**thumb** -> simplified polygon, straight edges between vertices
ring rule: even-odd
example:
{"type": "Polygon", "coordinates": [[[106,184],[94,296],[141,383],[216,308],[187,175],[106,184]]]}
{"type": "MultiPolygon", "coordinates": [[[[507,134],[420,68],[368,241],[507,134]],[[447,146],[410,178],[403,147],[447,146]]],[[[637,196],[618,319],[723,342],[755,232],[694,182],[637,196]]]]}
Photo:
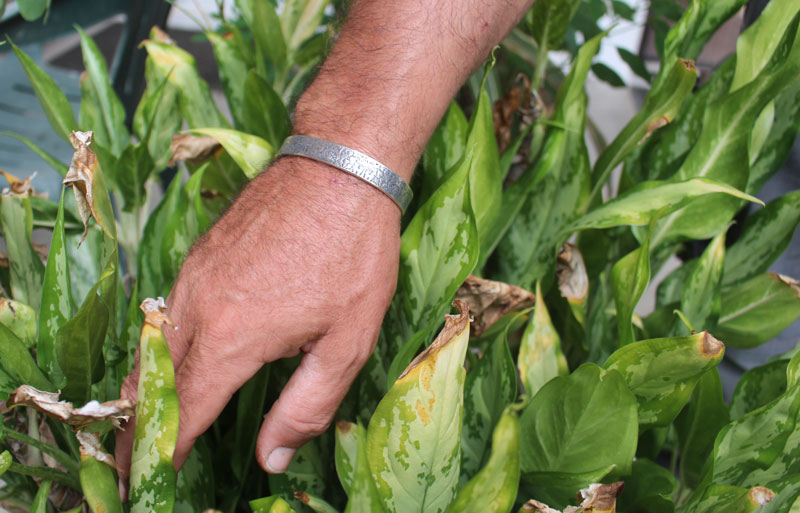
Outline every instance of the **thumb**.
{"type": "Polygon", "coordinates": [[[331,422],[339,405],[346,394],[350,385],[369,356],[372,344],[354,344],[354,337],[350,333],[339,335],[330,332],[311,346],[278,398],[266,416],[259,433],[256,448],[256,456],[263,469],[270,473],[283,473],[288,467],[296,450],[309,440],[323,433],[331,422]]]}

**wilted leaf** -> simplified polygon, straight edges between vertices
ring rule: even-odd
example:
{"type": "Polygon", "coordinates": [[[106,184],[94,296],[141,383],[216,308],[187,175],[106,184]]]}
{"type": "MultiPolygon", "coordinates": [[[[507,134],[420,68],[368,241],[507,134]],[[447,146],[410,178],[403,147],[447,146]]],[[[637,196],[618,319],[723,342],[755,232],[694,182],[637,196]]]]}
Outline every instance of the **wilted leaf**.
{"type": "Polygon", "coordinates": [[[589,292],[589,279],[584,262],[583,257],[578,248],[568,243],[564,243],[558,254],[556,265],[556,270],[559,289],[562,296],[572,305],[582,305],[588,296],[589,292]]]}
{"type": "Polygon", "coordinates": [[[102,403],[95,400],[90,401],[80,408],[74,408],[71,402],[59,400],[59,393],[45,392],[28,385],[22,385],[13,392],[7,402],[9,408],[22,405],[36,409],[54,419],[69,425],[75,429],[79,429],[94,423],[111,419],[113,421],[126,420],[134,414],[134,406],[131,401],[124,399],[114,400],[102,403]]]}
{"type": "Polygon", "coordinates": [[[533,306],[536,298],[533,293],[519,287],[478,277],[470,274],[457,291],[455,298],[466,303],[473,318],[471,325],[471,336],[479,337],[502,317],[510,313],[520,311],[533,306]]]}
{"type": "Polygon", "coordinates": [[[208,136],[217,140],[241,169],[247,178],[251,179],[264,171],[274,156],[275,152],[271,145],[262,138],[239,131],[223,128],[195,128],[192,132],[208,136]]]}
{"type": "Polygon", "coordinates": [[[207,136],[197,136],[190,134],[174,134],[172,137],[172,142],[170,147],[171,157],[168,163],[169,166],[174,166],[181,161],[185,161],[193,165],[198,165],[219,152],[223,147],[215,138],[207,136]]]}
{"type": "Polygon", "coordinates": [[[100,435],[96,433],[79,430],[75,435],[80,445],[80,452],[81,458],[90,457],[97,461],[105,464],[119,471],[113,456],[105,451],[100,442],[100,435]]]}

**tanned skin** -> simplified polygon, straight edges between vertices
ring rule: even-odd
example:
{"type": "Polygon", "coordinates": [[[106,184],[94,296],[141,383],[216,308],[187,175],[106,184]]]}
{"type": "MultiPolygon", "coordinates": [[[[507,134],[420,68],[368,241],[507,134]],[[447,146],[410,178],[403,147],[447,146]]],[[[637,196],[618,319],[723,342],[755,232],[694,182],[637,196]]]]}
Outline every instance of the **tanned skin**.
{"type": "MultiPolygon", "coordinates": [[[[296,449],[325,430],[349,387],[376,344],[382,320],[395,291],[400,247],[400,211],[390,198],[368,184],[334,168],[300,157],[282,157],[249,184],[213,228],[192,247],[167,301],[168,313],[176,328],[164,327],[176,369],[176,384],[180,402],[180,431],[173,462],[180,469],[198,436],[212,424],[234,393],[266,363],[304,353],[301,363],[262,423],[256,447],[257,462],[269,473],[285,472],[296,449]]],[[[367,153],[409,181],[426,143],[455,93],[529,8],[533,0],[354,0],[340,35],[318,75],[295,107],[294,133],[324,138],[367,153]]],[[[116,459],[125,482],[130,464],[133,430],[131,422],[117,437],[116,459]]],[[[124,383],[121,397],[136,400],[139,363],[124,383]]]]}

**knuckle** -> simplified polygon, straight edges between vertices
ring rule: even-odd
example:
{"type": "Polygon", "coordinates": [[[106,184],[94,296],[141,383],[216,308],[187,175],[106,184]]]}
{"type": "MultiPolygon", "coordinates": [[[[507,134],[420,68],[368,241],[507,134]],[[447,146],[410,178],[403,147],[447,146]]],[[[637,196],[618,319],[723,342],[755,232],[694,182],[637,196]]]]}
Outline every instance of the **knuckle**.
{"type": "Polygon", "coordinates": [[[318,415],[295,417],[290,417],[283,419],[284,424],[287,429],[298,436],[305,438],[311,438],[322,435],[330,424],[331,420],[327,415],[318,415]]]}

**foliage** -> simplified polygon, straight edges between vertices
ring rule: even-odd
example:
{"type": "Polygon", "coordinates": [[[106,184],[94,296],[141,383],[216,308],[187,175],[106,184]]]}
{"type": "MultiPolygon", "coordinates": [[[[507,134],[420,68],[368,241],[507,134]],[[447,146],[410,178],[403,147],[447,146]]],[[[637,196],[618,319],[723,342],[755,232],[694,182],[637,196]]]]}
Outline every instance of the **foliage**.
{"type": "MultiPolygon", "coordinates": [[[[729,404],[723,400],[717,367],[727,345],[746,348],[763,344],[800,316],[800,286],[794,278],[766,272],[791,239],[800,220],[800,194],[792,191],[757,210],[734,234],[732,219],[782,163],[800,127],[800,5],[790,0],[771,0],[762,16],[740,36],[735,54],[697,90],[692,62],[712,34],[742,3],[694,0],[685,11],[666,1],[654,2],[651,17],[660,35],[661,66],[641,110],[591,164],[584,134],[587,124],[586,77],[605,34],[591,19],[604,2],[539,2],[482,70],[447,113],[427,146],[414,183],[417,200],[404,221],[397,293],[387,314],[378,347],[344,401],[335,427],[300,450],[285,475],[264,478],[252,456],[259,421],[289,377],[292,363],[275,362],[246,383],[176,475],[171,460],[179,426],[172,362],[160,326],[168,320],[152,297],[167,295],[185,254],[243,185],[265,167],[291,129],[289,106],[323,56],[331,30],[324,0],[287,0],[280,13],[267,1],[239,0],[242,21],[206,34],[216,56],[231,119],[223,116],[190,56],[156,28],[145,43],[147,87],[128,128],[102,56],[89,36],[79,30],[86,71],[77,121],[64,94],[20,48],[13,47],[55,132],[76,149],[71,165],[60,163],[26,140],[74,191],[55,202],[38,196],[29,181],[5,174],[10,184],[0,199],[0,222],[9,264],[0,268],[0,396],[8,403],[0,430],[0,505],[11,511],[68,510],[86,502],[93,511],[281,511],[364,512],[547,511],[568,506],[583,488],[583,510],[624,512],[794,511],[800,490],[800,355],[788,354],[744,374],[729,404]],[[121,504],[113,464],[113,424],[131,413],[133,406],[117,398],[138,346],[142,357],[129,505],[121,504]],[[693,240],[709,240],[706,249],[659,284],[655,311],[641,319],[634,309],[664,261],[693,240]],[[547,66],[548,53],[563,46],[575,56],[564,78],[547,66]],[[31,239],[34,226],[52,233],[46,260],[31,239]],[[622,165],[618,196],[607,193],[612,170],[622,165]],[[509,81],[518,71],[528,75],[527,86],[509,81]],[[178,165],[174,179],[162,170],[178,165]],[[536,305],[513,299],[533,296],[536,305]],[[664,20],[680,18],[670,30],[664,20]]],[[[613,1],[614,13],[631,18],[627,3],[613,1]]]]}

